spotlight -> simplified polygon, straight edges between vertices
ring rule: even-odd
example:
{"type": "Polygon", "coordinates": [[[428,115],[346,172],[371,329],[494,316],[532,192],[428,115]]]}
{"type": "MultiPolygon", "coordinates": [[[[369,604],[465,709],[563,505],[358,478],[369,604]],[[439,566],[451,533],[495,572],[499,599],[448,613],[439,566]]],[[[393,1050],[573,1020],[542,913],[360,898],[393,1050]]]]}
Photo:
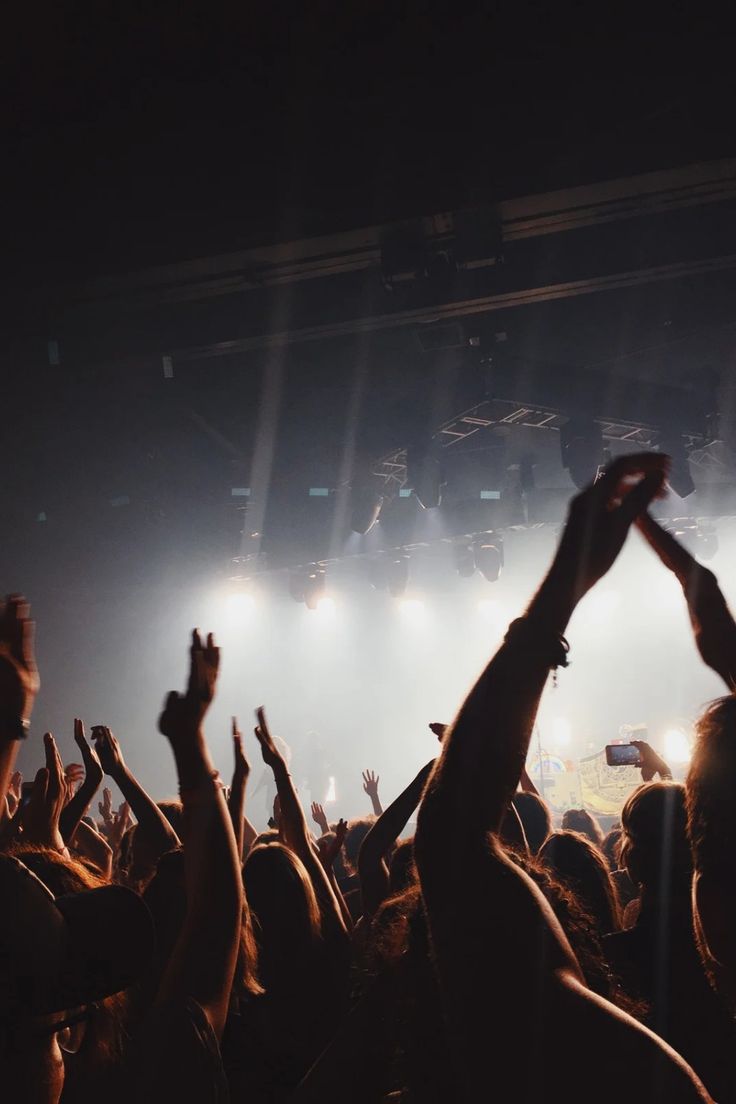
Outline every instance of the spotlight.
{"type": "Polygon", "coordinates": [[[472,577],[475,573],[476,569],[476,565],[472,547],[468,544],[463,543],[453,544],[453,554],[454,566],[460,577],[467,578],[472,577]]]}
{"type": "Polygon", "coordinates": [[[313,565],[304,580],[303,591],[303,599],[308,609],[313,610],[317,608],[319,601],[324,597],[326,582],[326,576],[324,570],[317,565],[313,565]]]}
{"type": "Polygon", "coordinates": [[[474,550],[474,559],[476,567],[489,582],[496,582],[500,576],[504,561],[503,540],[500,534],[489,534],[480,541],[475,543],[474,550]]]}
{"type": "Polygon", "coordinates": [[[423,446],[411,446],[407,451],[407,484],[413,488],[415,496],[424,509],[430,509],[438,507],[441,503],[444,483],[440,458],[427,447],[423,446]]]}
{"type": "Polygon", "coordinates": [[[552,737],[556,745],[560,747],[566,747],[571,743],[572,737],[572,732],[570,722],[566,718],[558,717],[552,721],[552,737]]]}
{"type": "Polygon", "coordinates": [[[692,751],[689,739],[685,733],[680,729],[673,728],[665,732],[663,739],[664,757],[666,760],[674,765],[684,766],[689,763],[692,755],[692,751]]]}
{"type": "Polygon", "coordinates": [[[388,589],[390,593],[393,597],[401,597],[405,592],[408,583],[409,573],[409,557],[402,554],[394,556],[386,562],[386,577],[388,589]]]}
{"type": "Polygon", "coordinates": [[[327,619],[334,617],[336,606],[334,599],[329,596],[324,595],[318,599],[315,606],[315,610],[322,618],[327,619]]]}
{"type": "Polygon", "coordinates": [[[603,460],[603,442],[601,426],[588,417],[573,417],[560,428],[560,442],[562,466],[567,469],[573,482],[579,489],[583,489],[594,479],[603,460]]]}
{"type": "Polygon", "coordinates": [[[373,527],[378,520],[382,505],[384,500],[382,495],[372,488],[364,485],[357,485],[352,487],[351,498],[351,528],[353,532],[364,535],[373,527]]]}
{"type": "Polygon", "coordinates": [[[246,616],[252,612],[255,606],[255,600],[252,594],[240,590],[236,590],[229,593],[226,598],[226,605],[228,616],[239,619],[246,616]]]}
{"type": "Polygon", "coordinates": [[[399,604],[399,608],[402,615],[407,621],[414,622],[420,622],[424,620],[425,614],[425,603],[418,599],[409,599],[403,598],[399,604]]]}
{"type": "Polygon", "coordinates": [[[671,457],[671,463],[668,481],[671,488],[680,498],[686,498],[695,491],[695,485],[692,478],[688,456],[681,433],[664,432],[660,439],[660,449],[671,457]]]}

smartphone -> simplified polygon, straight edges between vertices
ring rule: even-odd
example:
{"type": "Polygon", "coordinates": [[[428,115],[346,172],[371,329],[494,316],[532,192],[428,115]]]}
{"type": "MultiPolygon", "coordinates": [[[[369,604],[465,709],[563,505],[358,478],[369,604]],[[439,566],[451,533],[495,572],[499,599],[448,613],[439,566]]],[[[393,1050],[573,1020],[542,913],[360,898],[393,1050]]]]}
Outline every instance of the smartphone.
{"type": "Polygon", "coordinates": [[[639,749],[631,744],[611,744],[606,746],[605,750],[606,756],[606,761],[609,766],[628,766],[641,767],[641,755],[639,749]]]}
{"type": "Polygon", "coordinates": [[[24,782],[21,787],[21,794],[20,803],[21,807],[25,807],[30,800],[34,786],[34,782],[24,782]]]}

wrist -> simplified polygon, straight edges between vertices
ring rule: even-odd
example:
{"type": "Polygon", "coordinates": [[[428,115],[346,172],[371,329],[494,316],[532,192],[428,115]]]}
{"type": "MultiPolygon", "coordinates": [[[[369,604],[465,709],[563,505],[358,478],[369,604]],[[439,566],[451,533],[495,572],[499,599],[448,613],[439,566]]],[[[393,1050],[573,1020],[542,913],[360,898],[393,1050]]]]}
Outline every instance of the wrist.
{"type": "Polygon", "coordinates": [[[563,633],[578,603],[585,592],[581,589],[575,573],[568,570],[565,564],[556,560],[553,564],[528,608],[526,616],[538,623],[542,623],[552,631],[563,633]]]}

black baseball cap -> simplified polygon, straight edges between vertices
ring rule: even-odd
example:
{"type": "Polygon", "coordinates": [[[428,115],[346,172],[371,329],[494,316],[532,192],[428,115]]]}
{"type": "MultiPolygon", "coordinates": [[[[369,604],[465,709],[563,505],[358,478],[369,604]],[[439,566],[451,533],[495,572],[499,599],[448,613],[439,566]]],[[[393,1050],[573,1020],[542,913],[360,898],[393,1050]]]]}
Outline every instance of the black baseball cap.
{"type": "Polygon", "coordinates": [[[137,981],[153,955],[154,941],[153,922],[141,896],[121,886],[107,886],[55,898],[46,885],[18,858],[0,854],[0,1019],[16,1015],[42,1015],[83,1006],[124,990],[137,981]]]}

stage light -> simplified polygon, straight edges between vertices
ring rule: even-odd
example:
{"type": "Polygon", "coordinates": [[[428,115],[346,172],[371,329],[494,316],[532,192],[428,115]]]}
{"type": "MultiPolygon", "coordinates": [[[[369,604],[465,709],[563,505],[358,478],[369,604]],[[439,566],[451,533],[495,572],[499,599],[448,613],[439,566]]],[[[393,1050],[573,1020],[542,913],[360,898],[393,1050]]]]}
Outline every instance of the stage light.
{"type": "Polygon", "coordinates": [[[324,804],[333,803],[337,801],[335,776],[329,776],[329,782],[327,791],[324,800],[324,804]]]}
{"type": "Polygon", "coordinates": [[[322,618],[327,619],[334,617],[336,610],[336,604],[334,599],[330,596],[324,595],[318,599],[314,608],[316,613],[322,618]]]}
{"type": "Polygon", "coordinates": [[[414,494],[422,508],[429,509],[438,507],[441,503],[444,483],[440,458],[437,454],[431,451],[431,446],[422,445],[414,445],[407,450],[407,484],[413,488],[414,494]]]}
{"type": "Polygon", "coordinates": [[[489,582],[496,582],[500,576],[504,561],[503,538],[498,534],[489,534],[474,545],[474,558],[476,567],[489,582]]]}
{"type": "Polygon", "coordinates": [[[692,752],[690,741],[685,733],[680,729],[673,728],[666,731],[663,738],[664,758],[668,763],[679,766],[684,766],[690,763],[692,752]]]}
{"type": "Polygon", "coordinates": [[[455,568],[460,577],[467,578],[471,577],[475,574],[476,566],[473,550],[471,545],[463,543],[453,544],[453,559],[455,568]]]}
{"type": "Polygon", "coordinates": [[[390,594],[394,597],[400,597],[404,594],[408,584],[409,574],[409,557],[404,554],[392,556],[386,563],[385,569],[386,575],[386,581],[390,594]]]}
{"type": "Polygon", "coordinates": [[[588,417],[573,417],[560,428],[560,445],[562,466],[567,469],[573,482],[578,489],[583,489],[593,481],[603,460],[603,442],[601,426],[588,417]]]}
{"type": "Polygon", "coordinates": [[[353,487],[351,493],[351,527],[352,531],[361,535],[368,533],[378,520],[384,499],[382,495],[369,487],[357,485],[353,487]]]}
{"type": "Polygon", "coordinates": [[[558,717],[552,721],[551,728],[551,733],[554,743],[559,747],[566,747],[570,745],[572,738],[572,731],[570,723],[566,718],[558,717]]]}
{"type": "Polygon", "coordinates": [[[226,608],[229,616],[240,619],[252,613],[255,607],[255,600],[252,594],[240,590],[236,590],[229,593],[226,598],[226,608]]]}
{"type": "Polygon", "coordinates": [[[403,598],[399,604],[399,609],[402,615],[407,621],[415,623],[421,622],[425,619],[426,611],[424,602],[418,599],[411,599],[403,598]]]}
{"type": "Polygon", "coordinates": [[[326,583],[326,577],[324,569],[314,564],[304,579],[303,594],[303,599],[308,609],[315,610],[320,599],[324,596],[326,583]]]}

